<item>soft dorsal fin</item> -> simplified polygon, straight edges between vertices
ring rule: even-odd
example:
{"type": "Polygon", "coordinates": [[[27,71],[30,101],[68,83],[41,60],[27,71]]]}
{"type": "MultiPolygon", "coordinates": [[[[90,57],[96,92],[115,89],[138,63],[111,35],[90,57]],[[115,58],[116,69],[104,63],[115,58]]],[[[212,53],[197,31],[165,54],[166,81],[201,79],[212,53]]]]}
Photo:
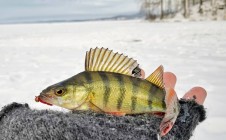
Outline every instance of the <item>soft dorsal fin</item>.
{"type": "Polygon", "coordinates": [[[135,68],[138,68],[138,64],[136,60],[133,59],[123,55],[124,54],[115,53],[111,50],[110,50],[103,48],[98,48],[92,49],[91,47],[90,51],[88,51],[86,52],[85,69],[87,71],[100,71],[113,72],[127,75],[131,76],[134,74],[132,73],[135,68]]]}
{"type": "Polygon", "coordinates": [[[163,89],[164,88],[163,75],[164,69],[163,71],[163,67],[161,64],[151,75],[146,78],[146,80],[154,84],[163,89]]]}

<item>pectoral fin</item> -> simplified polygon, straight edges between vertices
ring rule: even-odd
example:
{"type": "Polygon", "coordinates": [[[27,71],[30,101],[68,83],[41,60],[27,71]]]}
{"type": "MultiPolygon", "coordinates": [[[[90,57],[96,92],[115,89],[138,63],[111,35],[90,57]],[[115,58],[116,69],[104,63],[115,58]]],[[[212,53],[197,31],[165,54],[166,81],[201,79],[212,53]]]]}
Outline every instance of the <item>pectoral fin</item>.
{"type": "Polygon", "coordinates": [[[89,104],[89,108],[92,110],[96,112],[104,112],[104,111],[92,103],[90,102],[87,104],[89,104]]]}
{"type": "Polygon", "coordinates": [[[89,107],[87,103],[84,103],[78,107],[72,110],[89,110],[89,107]]]}

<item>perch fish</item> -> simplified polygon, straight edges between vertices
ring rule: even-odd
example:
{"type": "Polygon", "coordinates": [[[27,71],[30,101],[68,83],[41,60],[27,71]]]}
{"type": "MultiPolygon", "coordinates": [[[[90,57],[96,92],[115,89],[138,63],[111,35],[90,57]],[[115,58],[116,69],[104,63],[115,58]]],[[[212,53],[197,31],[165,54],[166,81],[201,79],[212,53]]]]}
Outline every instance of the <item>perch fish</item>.
{"type": "Polygon", "coordinates": [[[160,135],[162,136],[168,133],[171,129],[177,118],[180,109],[177,96],[173,89],[165,89],[163,81],[163,66],[159,66],[152,74],[145,79],[140,78],[140,73],[139,65],[136,60],[123,55],[124,54],[115,53],[111,50],[100,48],[96,48],[86,52],[85,67],[85,71],[63,81],[50,86],[43,90],[40,95],[35,98],[36,102],[41,102],[50,105],[54,105],[73,110],[92,110],[98,112],[103,112],[119,116],[122,116],[128,114],[137,114],[148,113],[156,115],[161,115],[163,118],[160,127],[160,135]]]}

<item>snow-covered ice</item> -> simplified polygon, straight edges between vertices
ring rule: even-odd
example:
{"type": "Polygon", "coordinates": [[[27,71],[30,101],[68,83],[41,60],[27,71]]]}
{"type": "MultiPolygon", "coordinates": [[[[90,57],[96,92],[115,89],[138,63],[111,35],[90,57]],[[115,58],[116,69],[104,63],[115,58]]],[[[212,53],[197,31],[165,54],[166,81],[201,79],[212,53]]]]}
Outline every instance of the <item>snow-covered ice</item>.
{"type": "Polygon", "coordinates": [[[28,103],[32,108],[45,109],[60,109],[58,108],[36,103],[34,99],[45,87],[70,77],[84,70],[84,61],[85,53],[89,48],[98,46],[108,48],[128,55],[138,60],[141,66],[146,72],[146,76],[161,64],[165,66],[165,71],[172,71],[177,75],[178,79],[176,89],[179,97],[182,97],[184,93],[194,86],[201,86],[207,88],[208,96],[204,105],[207,109],[207,120],[200,124],[193,134],[192,140],[197,140],[204,139],[208,140],[217,139],[226,139],[226,115],[225,108],[226,74],[226,22],[222,21],[214,22],[175,22],[167,23],[165,22],[153,23],[137,20],[130,20],[128,21],[100,21],[71,23],[33,24],[22,24],[0,25],[0,106],[1,107],[12,102],[17,102],[28,103]]]}

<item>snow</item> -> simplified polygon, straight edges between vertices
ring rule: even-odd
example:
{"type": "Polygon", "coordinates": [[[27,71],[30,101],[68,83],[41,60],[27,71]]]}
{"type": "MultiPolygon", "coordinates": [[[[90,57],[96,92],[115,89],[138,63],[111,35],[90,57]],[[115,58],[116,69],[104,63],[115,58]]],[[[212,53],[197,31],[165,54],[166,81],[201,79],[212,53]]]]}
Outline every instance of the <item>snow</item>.
{"type": "MultiPolygon", "coordinates": [[[[212,20],[226,20],[226,9],[219,9],[220,6],[224,6],[224,4],[223,0],[216,0],[215,3],[215,7],[212,7],[211,1],[209,1],[203,2],[202,8],[203,12],[203,14],[201,14],[199,13],[200,7],[200,5],[198,4],[190,8],[190,15],[189,20],[194,21],[212,20]],[[213,15],[213,11],[215,10],[216,11],[216,15],[213,15]]],[[[180,14],[182,14],[181,12],[180,14]]]]}
{"type": "Polygon", "coordinates": [[[0,94],[0,107],[13,102],[28,103],[32,108],[43,109],[51,109],[64,110],[59,108],[45,105],[40,103],[36,103],[34,99],[45,87],[70,77],[84,70],[84,61],[85,53],[89,48],[98,46],[108,48],[125,54],[138,60],[141,66],[146,72],[146,77],[161,64],[165,67],[165,71],[171,71],[175,73],[178,79],[176,89],[178,96],[182,97],[186,91],[195,86],[201,86],[207,88],[208,96],[204,105],[207,109],[207,120],[200,124],[193,134],[192,140],[197,140],[204,139],[208,140],[217,139],[226,139],[226,114],[224,110],[225,105],[226,77],[225,69],[226,69],[226,21],[190,22],[165,22],[151,23],[140,20],[128,20],[126,21],[100,21],[68,23],[22,24],[0,25],[0,85],[1,89],[0,94]]]}

